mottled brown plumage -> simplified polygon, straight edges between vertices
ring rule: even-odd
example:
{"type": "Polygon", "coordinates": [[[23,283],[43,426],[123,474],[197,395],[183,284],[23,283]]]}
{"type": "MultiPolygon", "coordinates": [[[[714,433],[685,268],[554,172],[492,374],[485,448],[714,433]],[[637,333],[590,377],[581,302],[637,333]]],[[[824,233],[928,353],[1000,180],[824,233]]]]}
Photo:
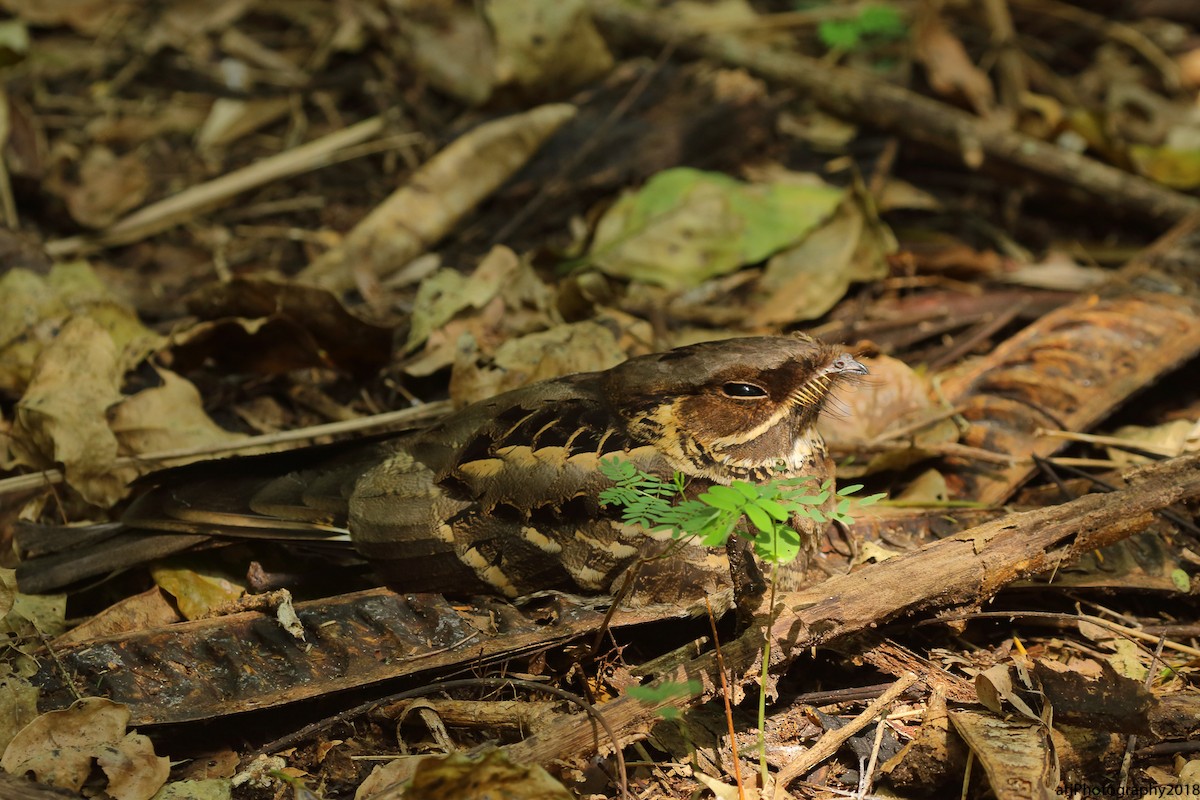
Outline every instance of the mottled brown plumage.
{"type": "MultiPolygon", "coordinates": [[[[510,596],[556,587],[595,592],[611,591],[615,580],[638,558],[660,552],[669,542],[619,522],[617,511],[600,507],[596,495],[610,483],[597,471],[600,459],[619,455],[656,474],[685,473],[697,490],[714,483],[805,475],[828,477],[831,467],[814,423],[839,380],[866,372],[851,356],[803,336],[748,338],[705,343],[630,360],[607,371],[575,375],[531,385],[473,405],[424,430],[352,448],[286,473],[256,476],[253,469],[232,468],[212,478],[181,480],[168,477],[132,504],[123,521],[134,528],[223,536],[337,537],[348,533],[355,547],[394,588],[411,591],[494,592],[510,596]]],[[[714,590],[728,573],[723,556],[692,544],[645,571],[656,595],[714,590]]],[[[36,581],[36,560],[23,570],[26,582],[36,581]]]]}

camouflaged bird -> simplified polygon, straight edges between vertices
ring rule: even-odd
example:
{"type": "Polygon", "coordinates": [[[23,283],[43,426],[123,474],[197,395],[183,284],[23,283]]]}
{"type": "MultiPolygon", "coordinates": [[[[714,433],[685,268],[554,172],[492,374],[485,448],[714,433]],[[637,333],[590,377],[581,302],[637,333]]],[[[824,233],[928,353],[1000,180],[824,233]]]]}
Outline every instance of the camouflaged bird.
{"type": "MultiPolygon", "coordinates": [[[[512,597],[552,588],[608,593],[632,562],[664,551],[670,537],[621,523],[618,510],[599,506],[598,493],[612,484],[598,470],[600,459],[618,456],[664,478],[681,471],[695,492],[714,483],[809,475],[824,480],[833,470],[814,423],[839,382],[867,372],[852,356],[801,335],[706,342],[629,360],[606,371],[579,374],[533,384],[469,406],[428,428],[376,442],[359,444],[285,474],[255,475],[254,458],[216,463],[233,465],[216,476],[184,481],[172,471],[131,505],[122,522],[129,528],[223,537],[290,536],[325,538],[348,534],[356,549],[392,587],[402,591],[487,592],[512,597]]],[[[728,584],[729,567],[723,553],[692,545],[676,548],[644,576],[656,595],[707,592],[728,584]]],[[[19,569],[18,581],[44,592],[36,559],[19,569]]]]}

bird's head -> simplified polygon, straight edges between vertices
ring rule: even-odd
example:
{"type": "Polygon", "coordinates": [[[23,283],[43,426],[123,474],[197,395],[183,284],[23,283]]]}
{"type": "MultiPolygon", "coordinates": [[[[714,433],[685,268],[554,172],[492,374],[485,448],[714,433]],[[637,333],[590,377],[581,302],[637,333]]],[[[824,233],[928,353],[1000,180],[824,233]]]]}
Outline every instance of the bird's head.
{"type": "Polygon", "coordinates": [[[868,372],[850,353],[802,335],[775,337],[752,337],[701,343],[627,361],[608,372],[606,392],[633,439],[659,448],[675,468],[687,474],[726,483],[738,478],[759,479],[803,473],[816,457],[824,458],[823,445],[814,424],[838,384],[868,372]]]}

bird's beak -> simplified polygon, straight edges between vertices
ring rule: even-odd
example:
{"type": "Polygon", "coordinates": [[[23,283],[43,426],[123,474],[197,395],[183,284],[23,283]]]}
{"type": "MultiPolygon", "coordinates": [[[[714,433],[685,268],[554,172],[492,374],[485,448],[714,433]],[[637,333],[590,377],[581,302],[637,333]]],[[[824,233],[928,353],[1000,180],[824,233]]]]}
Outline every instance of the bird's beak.
{"type": "Polygon", "coordinates": [[[832,361],[827,369],[827,372],[844,375],[865,375],[869,374],[868,368],[848,353],[840,354],[832,361]]]}

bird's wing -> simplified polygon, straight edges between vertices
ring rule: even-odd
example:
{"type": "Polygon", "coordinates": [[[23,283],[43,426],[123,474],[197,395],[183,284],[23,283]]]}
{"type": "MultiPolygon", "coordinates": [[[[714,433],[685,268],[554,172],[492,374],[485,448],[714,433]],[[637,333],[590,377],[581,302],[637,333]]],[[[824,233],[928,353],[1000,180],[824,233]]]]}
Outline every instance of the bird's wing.
{"type": "Polygon", "coordinates": [[[416,437],[362,476],[355,488],[350,505],[350,525],[356,545],[394,585],[402,585],[410,575],[412,558],[451,552],[483,588],[511,596],[558,586],[571,586],[590,591],[607,591],[618,574],[655,543],[642,529],[620,523],[618,510],[601,508],[598,493],[612,484],[599,472],[600,460],[611,456],[631,460],[645,471],[668,475],[665,462],[656,448],[631,441],[601,394],[593,375],[582,375],[511,392],[468,409],[416,437]]]}

